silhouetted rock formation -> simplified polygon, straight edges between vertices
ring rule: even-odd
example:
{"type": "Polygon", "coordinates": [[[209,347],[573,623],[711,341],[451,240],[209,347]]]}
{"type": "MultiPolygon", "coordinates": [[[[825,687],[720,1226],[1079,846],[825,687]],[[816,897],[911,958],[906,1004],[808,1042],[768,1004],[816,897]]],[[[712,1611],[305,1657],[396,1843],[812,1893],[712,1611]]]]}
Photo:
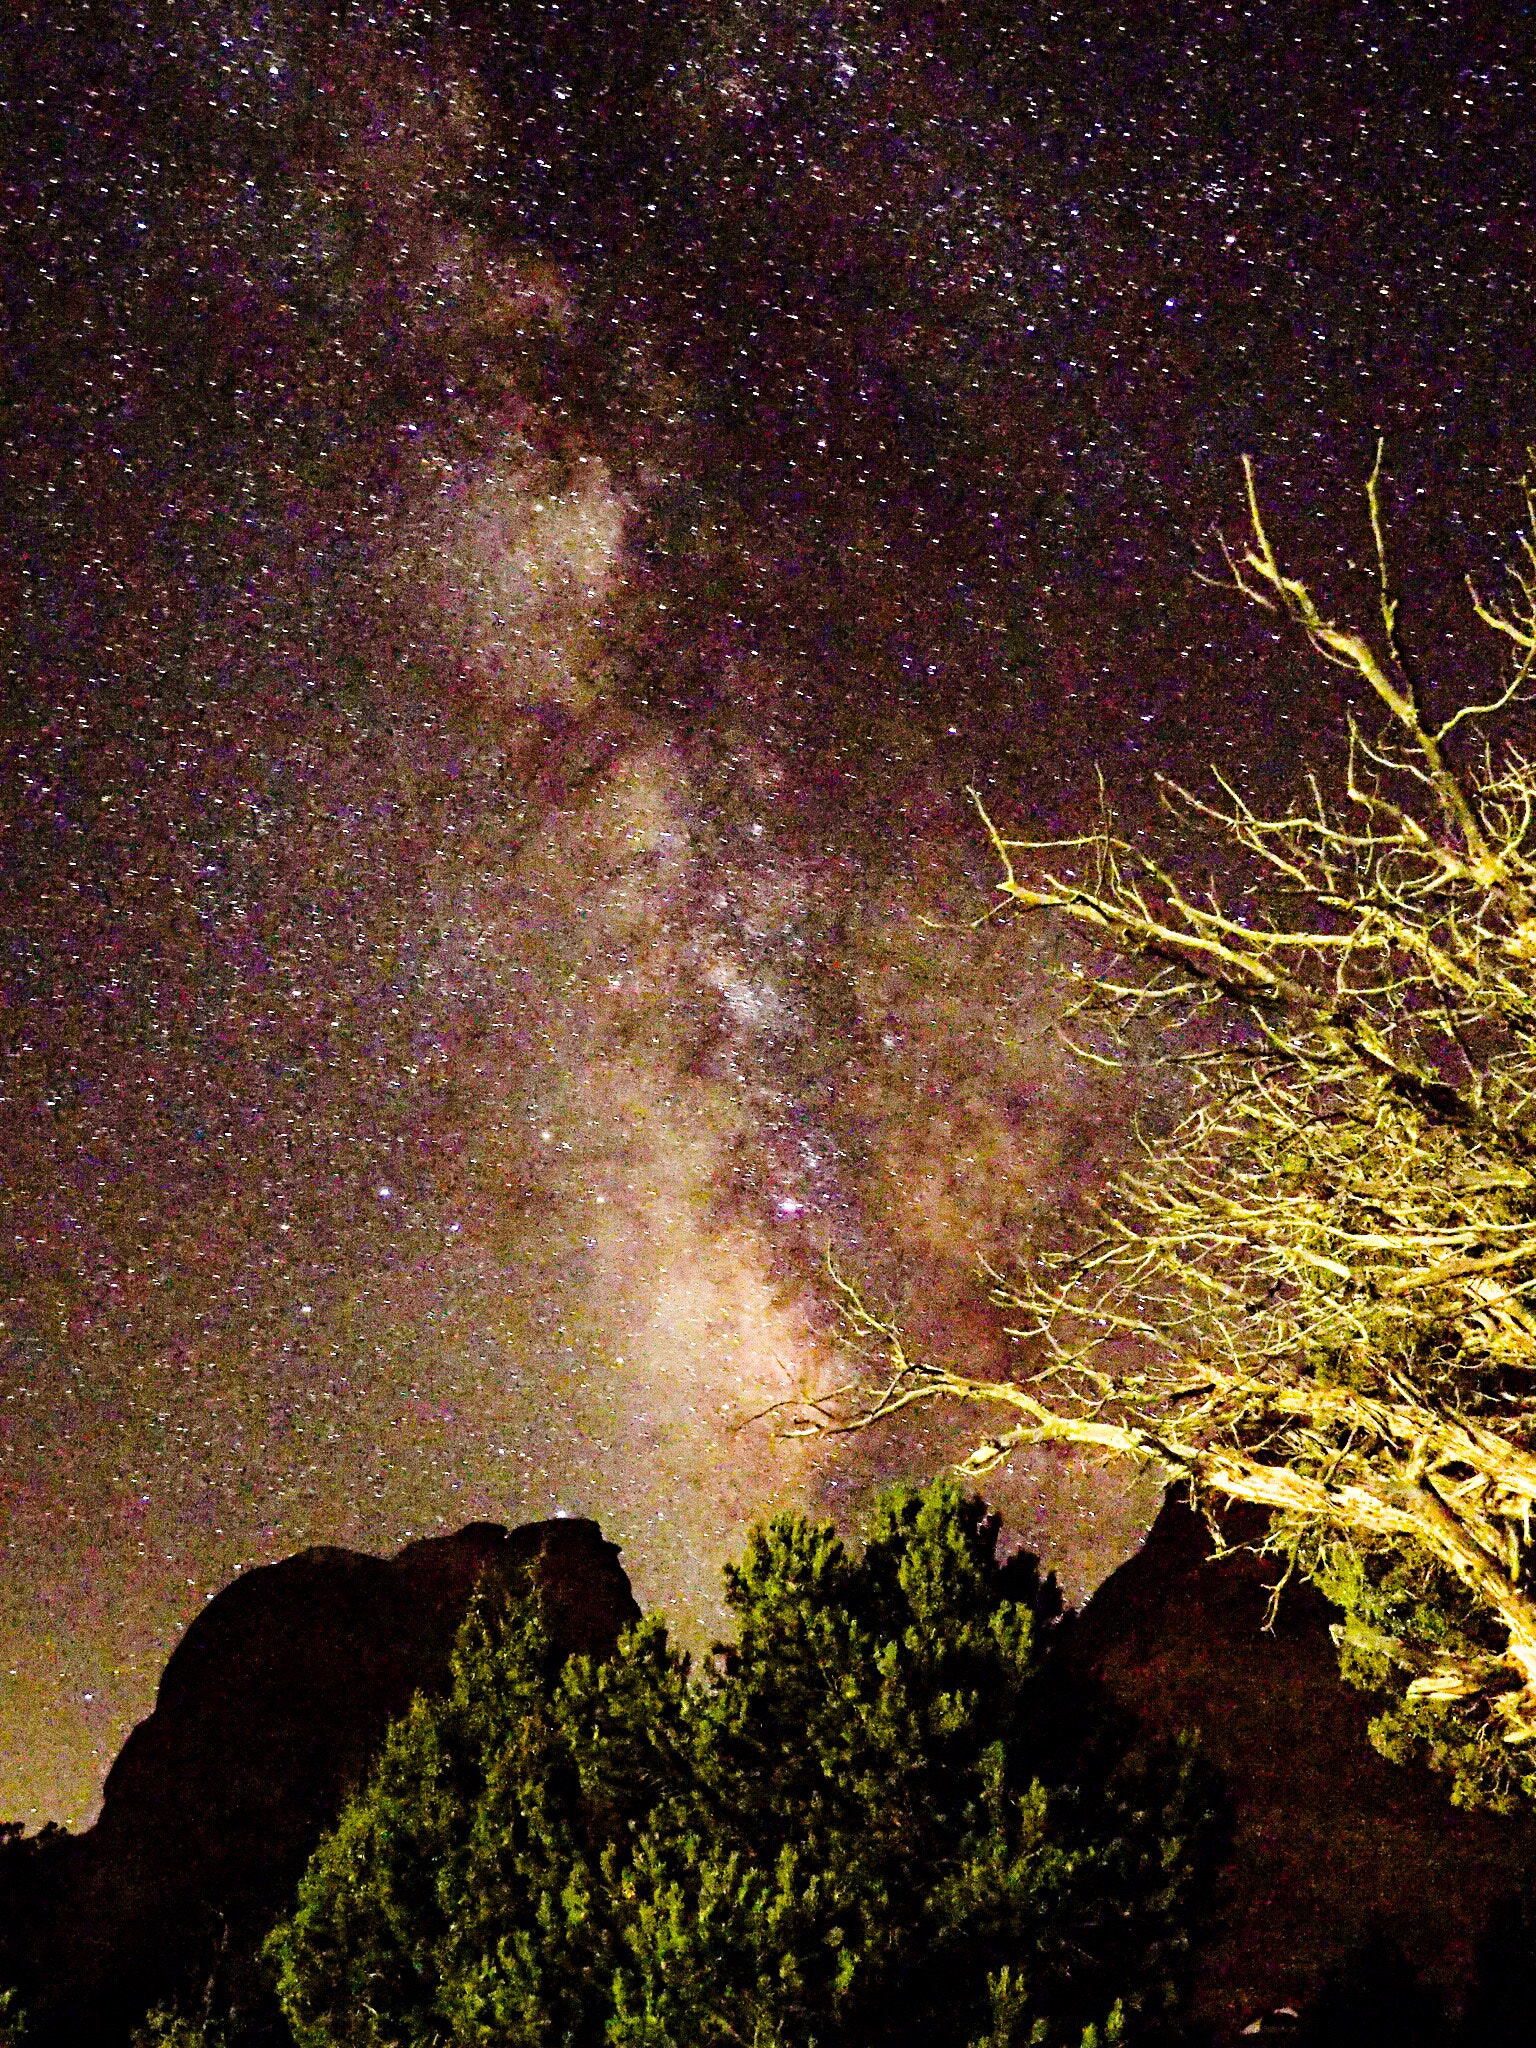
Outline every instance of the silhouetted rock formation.
{"type": "MultiPolygon", "coordinates": [[[[154,1713],[133,1732],[108,1777],[101,1819],[88,1834],[0,1848],[0,1940],[11,1929],[44,2048],[120,2048],[149,2003],[199,1992],[212,1973],[241,2009],[246,2043],[261,2039],[262,1992],[250,1958],[287,1903],[310,1851],[368,1768],[386,1726],[418,1689],[441,1685],[456,1629],[482,1576],[521,1590],[537,1582],[561,1648],[605,1653],[637,1611],[617,1555],[594,1523],[567,1519],[508,1531],[481,1523],[382,1560],[336,1549],[315,1549],[238,1579],[199,1615],[165,1668],[154,1713]]],[[[1365,1736],[1372,1703],[1341,1685],[1328,1632],[1333,1610],[1308,1586],[1288,1587],[1272,1633],[1262,1627],[1274,1566],[1240,1550],[1213,1564],[1205,1524],[1171,1496],[1139,1553],[1108,1580],[1066,1632],[1068,1662],[1102,1682],[1116,1706],[1160,1732],[1195,1727],[1230,1787],[1235,1839],[1219,1897],[1221,1924],[1197,1957],[1196,2015],[1222,2045],[1258,2014],[1311,2001],[1324,1984],[1341,2010],[1385,1975],[1360,1972],[1359,1959],[1398,1953],[1455,2008],[1473,1974],[1474,1950],[1500,1899],[1524,1894],[1536,1865],[1536,1817],[1457,1813],[1439,1780],[1385,1763],[1365,1736]]],[[[1484,2004],[1525,2000],[1523,1967],[1490,1972],[1484,1957],[1484,2004]]],[[[1255,1538],[1262,1520],[1226,1517],[1229,1541],[1255,1538]]],[[[1530,1946],[1523,1918],[1513,1946],[1530,1946]]]]}
{"type": "MultiPolygon", "coordinates": [[[[1219,1928],[1199,1957],[1195,2010],[1223,2043],[1244,2023],[1283,2004],[1305,2005],[1347,1953],[1395,1942],[1425,1980],[1458,2002],[1472,1974],[1474,1948],[1499,1898],[1525,1891],[1536,1868],[1536,1816],[1460,1812],[1450,1805],[1445,1780],[1386,1762],[1369,1744],[1370,1698],[1342,1684],[1328,1628],[1336,1613],[1311,1586],[1293,1581],[1282,1596],[1272,1632],[1262,1627],[1278,1565],[1242,1549],[1212,1563],[1210,1532],[1179,1495],[1170,1495],[1140,1552],[1100,1587],[1075,1624],[1072,1657],[1100,1677],[1117,1703],[1156,1730],[1198,1729],[1209,1757],[1228,1780],[1234,1827],[1233,1849],[1218,1893],[1219,1928]]],[[[1228,1514],[1222,1520],[1228,1543],[1251,1542],[1263,1533],[1263,1515],[1228,1514]]]]}
{"type": "Polygon", "coordinates": [[[153,1713],[132,1732],[107,1778],[101,1815],[89,1833],[37,1845],[13,1844],[0,1857],[0,1927],[18,1951],[18,1978],[43,2048],[105,2048],[122,2042],[150,2003],[195,1989],[214,1967],[247,1979],[254,1946],[287,1905],[309,1854],[368,1768],[386,1727],[418,1691],[444,1683],[453,1640],[477,1584],[485,1579],[522,1592],[537,1584],[554,1638],[564,1651],[605,1654],[638,1612],[614,1547],[592,1521],[569,1519],[505,1528],[478,1522],[449,1537],[413,1543],[389,1560],[323,1547],[247,1573],[218,1595],[195,1620],[165,1667],[153,1713]]]}

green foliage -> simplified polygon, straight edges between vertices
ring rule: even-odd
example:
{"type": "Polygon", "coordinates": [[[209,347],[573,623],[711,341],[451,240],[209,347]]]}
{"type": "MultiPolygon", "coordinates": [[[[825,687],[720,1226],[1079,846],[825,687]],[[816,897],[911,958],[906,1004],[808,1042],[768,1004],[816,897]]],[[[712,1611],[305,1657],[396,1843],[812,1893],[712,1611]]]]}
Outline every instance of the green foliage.
{"type": "Polygon", "coordinates": [[[1188,1757],[1147,1759],[1065,1738],[1077,1712],[1048,1653],[1057,1597],[1029,1559],[997,1561],[995,1523],[950,1485],[886,1499],[860,1558],[829,1528],[786,1517],[757,1532],[727,1582],[738,1638],[700,1683],[654,1619],[631,1629],[610,1661],[557,1664],[536,1613],[477,1607],[460,1636],[449,1697],[417,1703],[392,1730],[374,1777],[312,1859],[293,1915],[269,1940],[284,2009],[300,2048],[425,2048],[432,2043],[629,2048],[882,2048],[1099,2048],[1153,2038],[1174,2012],[1209,1818],[1188,1757]]]}
{"type": "Polygon", "coordinates": [[[21,2005],[19,1993],[13,1988],[0,1988],[0,2048],[24,2048],[28,2033],[26,2017],[21,2005]]]}
{"type": "Polygon", "coordinates": [[[1372,1744],[1393,1763],[1418,1763],[1448,1777],[1453,1804],[1509,1812],[1536,1796],[1536,1760],[1506,1742],[1483,1703],[1408,1694],[1407,1682],[1451,1658],[1467,1664],[1496,1656],[1499,1646],[1489,1619],[1451,1575],[1406,1545],[1375,1545],[1305,1532],[1281,1521],[1273,1538],[1342,1613],[1333,1633],[1343,1678],[1355,1688],[1383,1696],[1387,1703],[1368,1725],[1372,1744]]]}
{"type": "Polygon", "coordinates": [[[170,2008],[157,2008],[148,2014],[144,2023],[134,2031],[131,2048],[224,2048],[226,2034],[214,2023],[195,2019],[170,2008]]]}

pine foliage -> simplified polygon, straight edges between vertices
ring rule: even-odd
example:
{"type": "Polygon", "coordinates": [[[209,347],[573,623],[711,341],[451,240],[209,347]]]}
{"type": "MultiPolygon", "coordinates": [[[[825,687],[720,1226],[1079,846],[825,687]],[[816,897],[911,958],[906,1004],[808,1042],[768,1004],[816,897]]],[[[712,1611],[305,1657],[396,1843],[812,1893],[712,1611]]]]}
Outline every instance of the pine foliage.
{"type": "Polygon", "coordinates": [[[1069,1781],[1064,1702],[1050,1650],[1059,1602],[1030,1559],[998,1560],[996,1525],[979,1504],[944,1484],[887,1498],[858,1557],[826,1526],[786,1517],[757,1532],[727,1585],[738,1637],[700,1681],[654,1618],[635,1626],[609,1661],[557,1664],[536,1612],[479,1605],[461,1633],[448,1697],[417,1702],[392,1731],[374,1777],[312,1860],[294,1913],[269,1942],[285,2011],[300,2048],[418,2048],[444,2043],[623,2048],[856,2048],[921,2042],[927,2048],[1094,2048],[1157,2037],[1173,2016],[1210,1820],[1191,1762],[1075,1745],[1081,1783],[1069,1781]]]}

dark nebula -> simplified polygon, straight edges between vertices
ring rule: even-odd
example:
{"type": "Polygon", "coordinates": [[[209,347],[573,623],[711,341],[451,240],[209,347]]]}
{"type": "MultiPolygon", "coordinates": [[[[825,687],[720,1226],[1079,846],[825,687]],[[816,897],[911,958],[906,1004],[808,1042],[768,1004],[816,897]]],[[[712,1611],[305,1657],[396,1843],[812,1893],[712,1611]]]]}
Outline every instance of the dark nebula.
{"type": "MultiPolygon", "coordinates": [[[[840,1373],[819,1267],[829,1244],[937,1350],[1007,1360],[975,1267],[1026,1242],[1114,1156],[1126,1103],[1057,1043],[1048,938],[971,925],[993,879],[966,785],[1011,825],[1072,830],[1099,764],[1137,818],[1156,767],[1271,790],[1336,742],[1346,710],[1330,680],[1195,575],[1242,513],[1238,455],[1252,451],[1284,545],[1339,605],[1368,606],[1359,486],[1384,433],[1409,636],[1448,689],[1477,674],[1460,579],[1489,576],[1512,543],[1530,414],[1535,262],[1529,32],[1518,10],[1285,4],[1145,10],[721,0],[693,7],[21,1],[2,30],[0,872],[1,1814],[79,1822],[189,1618],[240,1569],[322,1541],[382,1550],[471,1521],[590,1513],[620,1543],[637,1591],[709,1638],[719,1563],[764,1507],[807,1501],[848,1515],[886,1471],[931,1468],[955,1439],[939,1426],[844,1449],[779,1444],[761,1414],[801,1379],[840,1373]]],[[[1082,1591],[1133,1544],[1152,1502],[1127,1476],[1040,1457],[998,1483],[1011,1525],[1082,1591]]]]}

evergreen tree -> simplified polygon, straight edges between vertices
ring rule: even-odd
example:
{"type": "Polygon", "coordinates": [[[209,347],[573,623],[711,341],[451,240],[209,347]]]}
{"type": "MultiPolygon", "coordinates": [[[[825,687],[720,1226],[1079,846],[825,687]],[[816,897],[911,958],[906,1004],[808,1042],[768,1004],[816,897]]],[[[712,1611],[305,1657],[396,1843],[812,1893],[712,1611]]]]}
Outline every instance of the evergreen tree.
{"type": "Polygon", "coordinates": [[[283,2007],[301,2048],[427,2048],[427,2043],[609,2044],[609,2048],[711,2048],[711,2044],[1073,2048],[1156,2037],[1177,2010],[1185,1928],[1198,1892],[1209,1818],[1188,1757],[1135,1758],[1118,1745],[1067,1739],[1076,1718],[1050,1649],[1060,1602],[1031,1559],[998,1560],[996,1521],[947,1483],[885,1500],[861,1557],[825,1526],[787,1517],[756,1533],[727,1585],[738,1636],[701,1683],[654,1618],[631,1629],[610,1661],[557,1664],[536,1612],[478,1606],[461,1634],[448,1698],[418,1702],[392,1730],[374,1777],[312,1859],[293,1914],[270,1939],[283,2007]]]}

